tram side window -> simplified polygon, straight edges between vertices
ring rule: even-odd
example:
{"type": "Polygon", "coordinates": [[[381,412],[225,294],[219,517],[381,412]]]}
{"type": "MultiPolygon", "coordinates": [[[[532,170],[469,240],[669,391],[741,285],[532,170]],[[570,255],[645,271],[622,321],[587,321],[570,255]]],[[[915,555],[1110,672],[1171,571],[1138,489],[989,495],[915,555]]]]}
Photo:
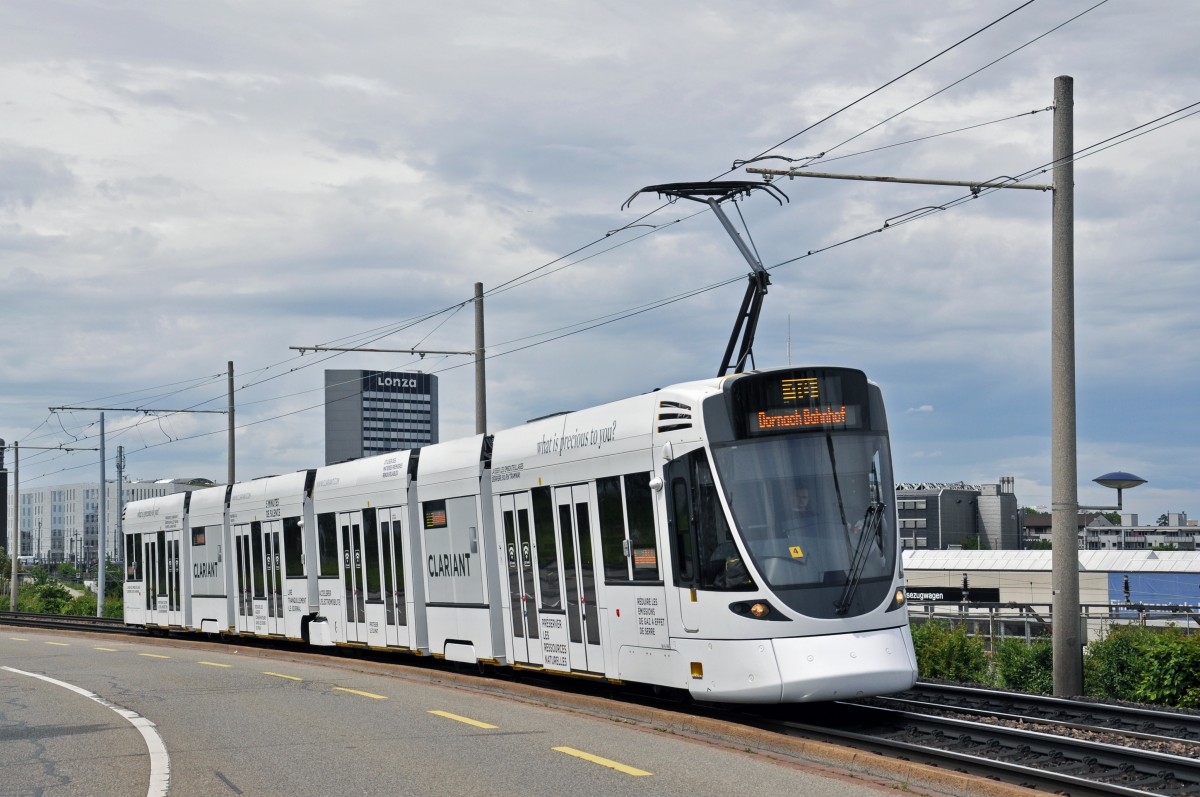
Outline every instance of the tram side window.
{"type": "Polygon", "coordinates": [[[263,561],[263,544],[262,525],[261,521],[251,521],[251,555],[253,595],[257,599],[266,597],[265,576],[263,561]]]}
{"type": "Polygon", "coordinates": [[[380,556],[376,509],[372,508],[363,509],[363,531],[366,601],[381,601],[383,596],[381,584],[379,562],[380,556]]]}
{"type": "Polygon", "coordinates": [[[341,572],[341,564],[338,554],[336,516],[334,512],[319,514],[317,518],[318,545],[320,560],[319,575],[323,577],[338,577],[341,572]]]}
{"type": "Polygon", "coordinates": [[[623,478],[634,581],[659,581],[661,577],[659,571],[657,541],[654,524],[654,513],[650,482],[650,473],[626,474],[623,478]]]}
{"type": "Polygon", "coordinates": [[[539,570],[538,575],[541,599],[541,611],[562,611],[559,563],[556,551],[553,502],[550,487],[534,487],[531,492],[531,499],[539,570]]]}
{"type": "Polygon", "coordinates": [[[690,506],[687,480],[678,477],[671,480],[671,487],[674,534],[674,544],[673,548],[676,584],[682,586],[690,585],[694,576],[692,538],[690,528],[690,506]]]}
{"type": "Polygon", "coordinates": [[[303,556],[303,546],[300,517],[285,517],[283,521],[283,541],[286,564],[286,577],[301,577],[305,575],[305,562],[303,556]]]}
{"type": "Polygon", "coordinates": [[[140,534],[126,536],[126,581],[142,581],[141,537],[140,534]]]}
{"type": "Polygon", "coordinates": [[[157,565],[157,583],[158,585],[157,594],[163,596],[167,595],[167,556],[165,540],[165,533],[160,531],[156,533],[157,565]]]}
{"type": "Polygon", "coordinates": [[[601,526],[602,549],[606,582],[660,581],[649,472],[641,472],[597,479],[598,508],[601,526]]]}
{"type": "Polygon", "coordinates": [[[599,516],[604,577],[607,582],[629,580],[629,566],[625,551],[626,536],[620,478],[615,476],[596,479],[598,512],[599,516]]]}
{"type": "Polygon", "coordinates": [[[671,488],[673,536],[673,559],[676,570],[675,584],[714,590],[747,590],[756,588],[735,543],[722,506],[705,451],[700,449],[672,462],[669,469],[671,488]]]}

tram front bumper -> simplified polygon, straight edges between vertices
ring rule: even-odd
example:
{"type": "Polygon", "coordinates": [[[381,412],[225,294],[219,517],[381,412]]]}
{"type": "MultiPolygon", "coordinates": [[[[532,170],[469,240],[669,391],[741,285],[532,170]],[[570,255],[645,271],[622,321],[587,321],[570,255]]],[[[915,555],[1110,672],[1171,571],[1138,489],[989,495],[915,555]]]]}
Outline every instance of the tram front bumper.
{"type": "Polygon", "coordinates": [[[781,702],[798,702],[838,700],[894,693],[911,688],[916,681],[917,667],[909,627],[902,627],[824,636],[777,639],[773,642],[782,682],[781,702]]]}

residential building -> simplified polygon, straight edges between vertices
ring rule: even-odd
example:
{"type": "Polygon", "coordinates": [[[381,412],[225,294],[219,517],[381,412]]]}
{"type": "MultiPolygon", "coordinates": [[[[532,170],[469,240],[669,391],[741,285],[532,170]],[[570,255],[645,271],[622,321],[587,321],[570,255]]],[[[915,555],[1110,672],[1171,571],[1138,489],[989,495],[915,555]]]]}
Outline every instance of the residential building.
{"type": "MultiPolygon", "coordinates": [[[[1188,520],[1186,513],[1167,513],[1165,525],[1140,525],[1138,514],[1130,513],[1120,515],[1120,523],[1114,523],[1100,513],[1079,513],[1077,528],[1077,542],[1079,550],[1150,550],[1155,548],[1188,551],[1197,550],[1197,539],[1200,535],[1200,530],[1193,521],[1188,520]]],[[[1025,515],[1024,548],[1030,548],[1038,541],[1051,541],[1051,514],[1025,515]]]]}
{"type": "MultiPolygon", "coordinates": [[[[83,568],[93,567],[97,560],[100,525],[100,485],[97,481],[41,487],[21,487],[19,525],[21,536],[20,552],[22,556],[32,556],[36,562],[51,564],[69,562],[83,568]]],[[[171,494],[214,485],[211,480],[200,478],[124,482],[120,502],[118,497],[116,480],[106,481],[106,522],[105,528],[106,549],[110,558],[119,562],[123,557],[123,547],[120,538],[121,507],[131,501],[171,494]]],[[[8,497],[8,513],[12,516],[13,496],[8,497]]]]}

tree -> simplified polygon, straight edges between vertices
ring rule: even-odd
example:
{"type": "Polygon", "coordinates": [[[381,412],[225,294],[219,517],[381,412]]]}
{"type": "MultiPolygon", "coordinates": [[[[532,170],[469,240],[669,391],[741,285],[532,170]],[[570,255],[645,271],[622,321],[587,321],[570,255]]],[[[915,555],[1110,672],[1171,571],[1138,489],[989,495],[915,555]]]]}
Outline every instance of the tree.
{"type": "Polygon", "coordinates": [[[1103,513],[1103,516],[1110,521],[1113,525],[1120,526],[1122,522],[1120,513],[1113,511],[1115,512],[1111,512],[1103,513]]]}
{"type": "Polygon", "coordinates": [[[1169,525],[1169,520],[1168,515],[1164,513],[1160,515],[1157,521],[1157,526],[1162,527],[1169,525]]]}
{"type": "Polygon", "coordinates": [[[1031,548],[1033,550],[1052,550],[1052,544],[1050,540],[1037,540],[1032,543],[1031,548]]]}

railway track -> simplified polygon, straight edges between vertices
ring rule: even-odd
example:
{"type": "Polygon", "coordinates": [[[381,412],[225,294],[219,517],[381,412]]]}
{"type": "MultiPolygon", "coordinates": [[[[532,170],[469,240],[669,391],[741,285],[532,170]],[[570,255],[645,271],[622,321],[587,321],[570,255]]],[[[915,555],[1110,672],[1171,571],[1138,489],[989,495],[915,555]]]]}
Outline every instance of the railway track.
{"type": "Polygon", "coordinates": [[[942,684],[920,683],[913,689],[898,695],[864,701],[868,705],[884,706],[924,713],[937,713],[991,718],[999,722],[1037,723],[1074,731],[1125,737],[1140,742],[1140,746],[1156,745],[1167,746],[1191,743],[1200,749],[1200,715],[1137,706],[1119,705],[942,684]]]}
{"type": "Polygon", "coordinates": [[[847,745],[893,757],[967,772],[1013,784],[1074,795],[1200,795],[1200,745],[1192,745],[1191,755],[1166,753],[1113,743],[1111,734],[1097,734],[1095,738],[1077,738],[1017,722],[1009,725],[854,703],[839,703],[837,711],[824,711],[818,720],[777,719],[779,732],[847,745]]]}
{"type": "Polygon", "coordinates": [[[129,626],[119,619],[64,615],[49,615],[33,613],[6,611],[0,611],[0,625],[6,625],[64,631],[82,631],[140,636],[148,634],[146,629],[129,626]]]}
{"type": "MultiPolygon", "coordinates": [[[[974,688],[920,683],[911,691],[889,697],[819,706],[782,706],[751,709],[655,700],[647,695],[622,695],[620,700],[639,705],[651,703],[668,710],[873,752],[889,758],[922,763],[1012,784],[1072,795],[1166,795],[1170,797],[1200,797],[1200,716],[1138,707],[1120,706],[974,688]]],[[[58,617],[0,611],[0,624],[55,630],[145,635],[151,632],[103,618],[58,617]]],[[[608,688],[602,684],[536,677],[530,680],[549,691],[598,695],[608,688]]],[[[350,648],[339,652],[355,657],[397,662],[395,655],[350,648]]],[[[614,716],[621,713],[621,702],[611,701],[614,716]]],[[[228,641],[248,642],[231,636],[228,641]]]]}

